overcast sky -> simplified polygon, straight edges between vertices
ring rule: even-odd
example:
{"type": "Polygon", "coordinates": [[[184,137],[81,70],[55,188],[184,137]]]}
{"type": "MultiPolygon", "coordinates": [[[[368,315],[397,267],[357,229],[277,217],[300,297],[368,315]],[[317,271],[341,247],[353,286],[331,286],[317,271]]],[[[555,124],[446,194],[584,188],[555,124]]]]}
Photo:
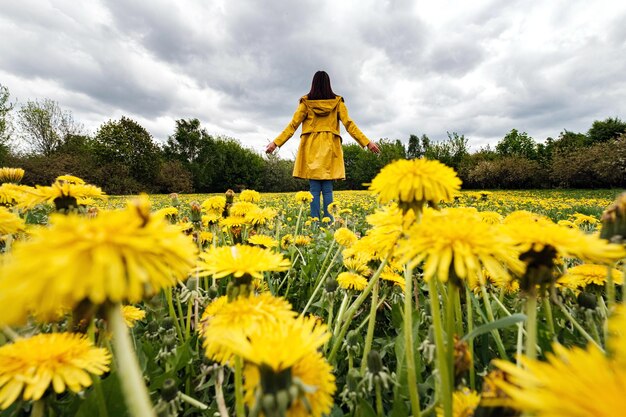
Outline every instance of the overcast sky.
{"type": "MultiPolygon", "coordinates": [[[[321,68],[330,74],[334,91],[344,97],[351,116],[370,139],[386,138],[407,140],[410,134],[426,134],[433,140],[445,139],[447,130],[466,135],[473,149],[497,141],[513,128],[526,132],[540,142],[565,130],[586,132],[594,120],[616,117],[626,120],[626,2],[617,0],[488,1],[324,0],[273,1],[267,0],[84,0],[0,0],[0,83],[8,87],[17,104],[46,97],[55,100],[92,134],[105,121],[126,115],[140,122],[160,142],[173,133],[176,118],[198,118],[211,134],[237,137],[243,145],[259,151],[288,124],[300,96],[308,92],[313,73],[321,68]]],[[[298,133],[280,151],[281,157],[292,158],[299,142],[298,133]]]]}

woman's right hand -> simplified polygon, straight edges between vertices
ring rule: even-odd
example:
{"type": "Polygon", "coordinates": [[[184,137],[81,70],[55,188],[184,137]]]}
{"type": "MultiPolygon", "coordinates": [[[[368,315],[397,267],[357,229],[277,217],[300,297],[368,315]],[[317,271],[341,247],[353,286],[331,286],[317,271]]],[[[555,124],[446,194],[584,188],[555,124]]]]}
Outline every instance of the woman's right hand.
{"type": "Polygon", "coordinates": [[[376,154],[379,154],[380,152],[380,148],[374,142],[370,141],[367,146],[368,149],[372,152],[376,154]]]}
{"type": "Polygon", "coordinates": [[[272,153],[277,147],[277,146],[274,142],[270,142],[267,146],[265,152],[268,154],[272,153]]]}

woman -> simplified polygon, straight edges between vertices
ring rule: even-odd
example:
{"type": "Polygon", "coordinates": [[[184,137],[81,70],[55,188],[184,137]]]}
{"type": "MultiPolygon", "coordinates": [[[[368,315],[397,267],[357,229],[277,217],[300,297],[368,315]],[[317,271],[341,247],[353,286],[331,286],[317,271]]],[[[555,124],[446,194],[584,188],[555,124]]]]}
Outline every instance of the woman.
{"type": "Polygon", "coordinates": [[[310,188],[313,198],[310,206],[311,210],[311,217],[320,218],[320,192],[323,197],[323,216],[332,218],[328,211],[328,206],[333,200],[332,180],[345,179],[345,170],[343,156],[342,143],[339,128],[340,119],[349,134],[362,146],[375,153],[380,153],[379,147],[365,136],[350,118],[342,97],[335,94],[332,90],[329,75],[323,71],[317,71],[313,78],[310,92],[301,98],[297,109],[292,120],[280,135],[266,147],[266,153],[271,153],[290,139],[298,128],[302,124],[301,140],[297,155],[293,172],[293,176],[297,178],[309,179],[310,188]]]}

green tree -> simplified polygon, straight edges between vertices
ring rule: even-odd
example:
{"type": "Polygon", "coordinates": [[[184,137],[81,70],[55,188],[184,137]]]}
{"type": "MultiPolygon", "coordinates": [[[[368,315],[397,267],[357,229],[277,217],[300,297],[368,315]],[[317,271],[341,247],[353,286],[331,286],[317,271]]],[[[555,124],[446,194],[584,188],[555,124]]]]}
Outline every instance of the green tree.
{"type": "MultiPolygon", "coordinates": [[[[104,168],[103,171],[108,173],[119,169],[120,175],[126,173],[133,181],[133,188],[140,187],[142,191],[152,191],[155,187],[155,182],[158,177],[161,161],[161,151],[146,129],[130,118],[123,117],[118,121],[109,121],[103,124],[96,133],[94,140],[94,150],[99,166],[104,168]]],[[[102,181],[107,182],[119,179],[103,177],[102,181]]],[[[132,193],[140,190],[128,190],[132,193]]]]}
{"type": "Polygon", "coordinates": [[[537,160],[538,156],[537,151],[537,147],[534,139],[525,132],[520,133],[517,129],[512,129],[496,146],[496,150],[500,156],[516,156],[526,158],[532,160],[537,160]]]}
{"type": "Polygon", "coordinates": [[[51,155],[63,142],[65,137],[69,135],[80,134],[82,127],[74,121],[70,112],[62,110],[59,106],[57,102],[49,99],[44,99],[41,101],[29,101],[21,107],[18,113],[18,125],[20,129],[22,139],[25,143],[33,152],[47,156],[51,155]]]}
{"type": "Polygon", "coordinates": [[[10,93],[7,87],[1,84],[0,85],[0,162],[4,162],[9,152],[9,140],[11,139],[12,129],[10,114],[14,106],[14,104],[10,102],[10,93]]]}
{"type": "Polygon", "coordinates": [[[411,134],[409,138],[408,146],[406,154],[408,159],[414,159],[419,158],[423,155],[423,151],[421,146],[419,137],[415,135],[411,134]]]}
{"type": "Polygon", "coordinates": [[[602,121],[594,121],[587,134],[590,144],[594,144],[608,141],[616,138],[621,134],[626,133],[626,122],[621,121],[619,118],[610,118],[610,117],[602,121]]]}

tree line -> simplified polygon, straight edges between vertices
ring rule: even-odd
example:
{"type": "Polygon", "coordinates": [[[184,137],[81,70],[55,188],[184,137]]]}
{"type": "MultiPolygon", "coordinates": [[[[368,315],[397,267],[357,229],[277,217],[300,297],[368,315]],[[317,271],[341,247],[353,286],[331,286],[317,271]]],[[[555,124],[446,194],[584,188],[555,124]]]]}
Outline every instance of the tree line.
{"type": "MultiPolygon", "coordinates": [[[[306,181],[292,178],[293,162],[274,155],[261,155],[243,146],[236,139],[209,135],[198,119],[180,119],[175,122],[174,130],[165,143],[157,143],[148,131],[137,122],[127,117],[104,122],[93,135],[85,134],[81,125],[74,120],[70,112],[62,110],[53,100],[29,101],[18,108],[11,100],[8,89],[0,84],[0,165],[23,167],[27,171],[23,182],[30,185],[51,183],[59,174],[74,174],[102,187],[109,194],[128,194],[142,191],[154,193],[199,193],[222,192],[229,188],[237,190],[248,188],[266,192],[294,191],[308,188],[306,181]]],[[[425,157],[438,160],[456,169],[464,183],[464,188],[526,188],[571,187],[579,188],[626,187],[626,123],[617,118],[608,118],[601,121],[595,121],[585,134],[564,130],[556,139],[548,138],[540,144],[526,133],[513,129],[502,138],[493,149],[488,146],[470,153],[467,137],[454,131],[442,140],[432,140],[426,135],[410,135],[408,141],[381,139],[377,141],[381,149],[380,156],[367,152],[355,143],[343,145],[347,180],[336,182],[335,189],[364,189],[383,166],[396,159],[425,157]]]]}

